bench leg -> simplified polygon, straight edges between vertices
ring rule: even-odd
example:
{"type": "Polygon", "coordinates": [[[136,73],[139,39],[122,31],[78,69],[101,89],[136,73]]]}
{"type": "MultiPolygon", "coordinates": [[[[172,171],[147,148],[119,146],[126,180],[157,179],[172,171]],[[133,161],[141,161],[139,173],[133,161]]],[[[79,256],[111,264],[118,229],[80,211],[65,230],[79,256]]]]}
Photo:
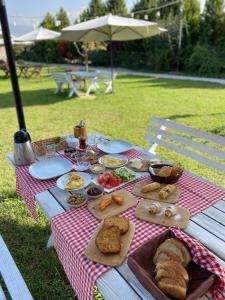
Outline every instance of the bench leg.
{"type": "Polygon", "coordinates": [[[90,84],[87,90],[85,95],[88,96],[89,96],[89,95],[92,90],[96,91],[96,80],[94,79],[93,78],[90,82],[90,84]]]}
{"type": "Polygon", "coordinates": [[[77,90],[76,85],[74,82],[71,86],[71,89],[69,94],[68,97],[69,98],[73,96],[73,94],[75,94],[79,97],[80,96],[77,90]]]}
{"type": "Polygon", "coordinates": [[[106,85],[107,87],[105,92],[106,94],[112,91],[112,81],[108,82],[106,85]]]}
{"type": "Polygon", "coordinates": [[[47,249],[49,249],[53,247],[54,247],[54,243],[52,234],[51,234],[48,240],[47,244],[46,248],[47,246],[47,249]]]}
{"type": "Polygon", "coordinates": [[[54,94],[56,94],[61,91],[62,85],[63,84],[57,83],[57,87],[54,92],[54,94]]]}

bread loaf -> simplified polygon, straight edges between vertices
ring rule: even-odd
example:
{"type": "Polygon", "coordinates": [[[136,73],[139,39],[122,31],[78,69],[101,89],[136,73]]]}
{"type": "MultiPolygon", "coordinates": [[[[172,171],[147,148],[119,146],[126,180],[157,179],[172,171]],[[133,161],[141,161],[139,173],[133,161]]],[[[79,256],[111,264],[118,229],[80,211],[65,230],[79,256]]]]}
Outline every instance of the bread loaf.
{"type": "Polygon", "coordinates": [[[160,184],[158,182],[155,182],[148,184],[142,187],[141,192],[145,193],[156,190],[156,189],[160,188],[160,184]]]}

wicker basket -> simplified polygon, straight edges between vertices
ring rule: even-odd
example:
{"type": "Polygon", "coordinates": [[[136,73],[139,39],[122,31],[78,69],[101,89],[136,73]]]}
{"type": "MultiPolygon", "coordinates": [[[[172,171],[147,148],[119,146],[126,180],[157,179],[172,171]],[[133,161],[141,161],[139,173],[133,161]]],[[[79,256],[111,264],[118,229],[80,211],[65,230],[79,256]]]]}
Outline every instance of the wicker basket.
{"type": "Polygon", "coordinates": [[[34,142],[32,143],[33,147],[34,150],[37,156],[41,156],[46,154],[46,145],[49,144],[56,144],[56,151],[64,150],[67,146],[68,146],[66,141],[63,138],[59,137],[53,137],[55,138],[51,138],[34,142]]]}

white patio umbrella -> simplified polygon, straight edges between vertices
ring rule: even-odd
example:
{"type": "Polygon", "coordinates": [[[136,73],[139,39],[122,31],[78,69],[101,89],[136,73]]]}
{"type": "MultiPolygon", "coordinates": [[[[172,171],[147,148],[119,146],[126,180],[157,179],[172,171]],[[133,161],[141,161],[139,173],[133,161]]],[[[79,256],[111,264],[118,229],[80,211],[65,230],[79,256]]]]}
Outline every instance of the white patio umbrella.
{"type": "Polygon", "coordinates": [[[60,33],[41,27],[37,29],[21,36],[15,39],[15,41],[20,42],[24,42],[31,41],[35,42],[36,41],[41,41],[55,39],[60,36],[60,33]]]}
{"type": "MultiPolygon", "coordinates": [[[[115,16],[109,13],[108,15],[94,19],[74,25],[64,28],[61,35],[59,39],[70,41],[91,42],[110,41],[108,42],[117,41],[126,41],[131,40],[142,39],[157,35],[166,30],[159,27],[157,23],[141,20],[134,19],[125,17],[115,16]]],[[[113,80],[113,68],[112,49],[112,45],[111,48],[111,75],[113,80]]]]}

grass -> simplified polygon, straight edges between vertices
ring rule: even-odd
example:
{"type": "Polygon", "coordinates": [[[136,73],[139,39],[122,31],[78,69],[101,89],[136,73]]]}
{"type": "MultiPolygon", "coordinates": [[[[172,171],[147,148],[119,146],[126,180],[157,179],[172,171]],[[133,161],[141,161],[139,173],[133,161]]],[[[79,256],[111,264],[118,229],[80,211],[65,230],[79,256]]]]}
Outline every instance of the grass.
{"type": "MultiPolygon", "coordinates": [[[[73,127],[81,119],[87,119],[88,131],[98,131],[110,136],[127,140],[146,149],[147,143],[143,137],[150,119],[153,115],[165,118],[213,133],[225,135],[224,117],[225,113],[225,86],[201,82],[181,81],[135,77],[127,77],[119,76],[116,85],[116,93],[112,95],[99,94],[95,100],[82,100],[77,98],[67,99],[67,94],[52,95],[55,86],[51,78],[45,77],[34,79],[20,79],[20,84],[24,106],[27,128],[33,140],[43,139],[47,137],[72,133],[73,127]]],[[[6,154],[12,151],[13,139],[13,134],[18,128],[10,82],[0,72],[0,118],[1,122],[0,135],[0,232],[3,236],[21,271],[35,299],[74,299],[74,294],[59,263],[54,250],[45,250],[46,241],[50,231],[48,222],[39,210],[40,223],[35,224],[30,217],[23,202],[15,193],[15,176],[6,159],[6,154]]],[[[160,155],[169,159],[180,163],[190,170],[211,180],[218,184],[225,186],[223,174],[216,172],[172,152],[160,149],[160,155]]]]}

